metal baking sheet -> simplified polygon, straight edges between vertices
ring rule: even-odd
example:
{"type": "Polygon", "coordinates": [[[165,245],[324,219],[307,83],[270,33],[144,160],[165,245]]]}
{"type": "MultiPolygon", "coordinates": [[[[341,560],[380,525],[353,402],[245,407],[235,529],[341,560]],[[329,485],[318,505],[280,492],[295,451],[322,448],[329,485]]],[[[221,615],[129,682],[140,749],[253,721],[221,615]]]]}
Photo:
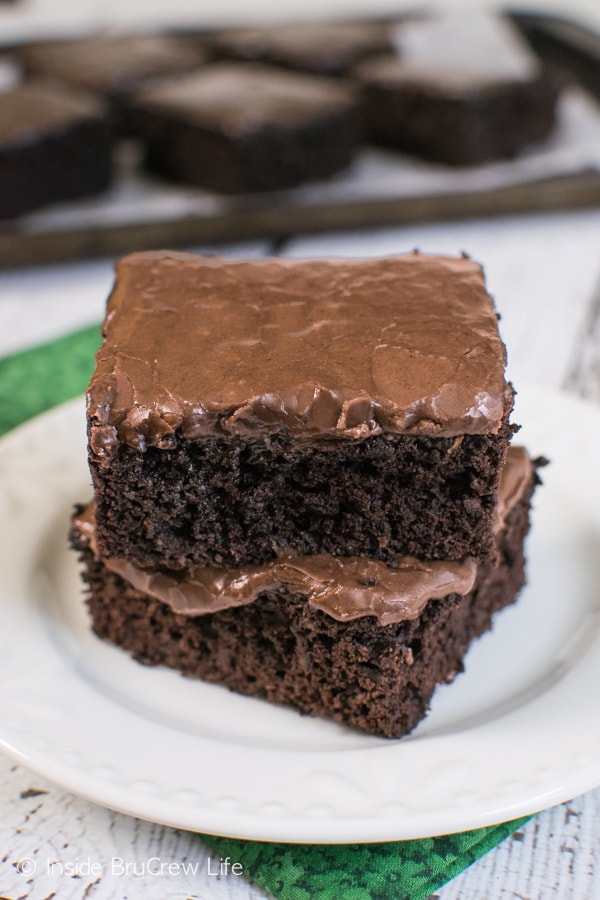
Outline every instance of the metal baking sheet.
{"type": "Polygon", "coordinates": [[[0,222],[0,268],[118,254],[157,247],[180,247],[253,238],[280,238],[303,233],[371,227],[427,221],[600,205],[600,103],[583,89],[573,86],[564,92],[559,105],[557,129],[548,140],[523,152],[515,159],[467,169],[454,169],[421,161],[408,156],[364,146],[351,168],[328,181],[270,194],[224,197],[194,188],[174,185],[143,173],[140,147],[133,142],[124,143],[119,150],[116,177],[110,190],[100,197],[51,206],[22,218],[0,222]]]}

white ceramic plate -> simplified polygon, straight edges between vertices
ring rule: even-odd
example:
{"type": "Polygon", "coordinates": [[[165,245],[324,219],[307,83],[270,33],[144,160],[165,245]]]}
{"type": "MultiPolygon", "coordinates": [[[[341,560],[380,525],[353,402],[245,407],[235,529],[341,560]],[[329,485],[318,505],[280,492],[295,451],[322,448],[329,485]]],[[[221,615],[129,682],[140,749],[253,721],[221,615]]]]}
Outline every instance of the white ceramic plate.
{"type": "Polygon", "coordinates": [[[498,615],[494,631],[476,642],[466,660],[466,673],[436,693],[430,715],[410,737],[397,741],[372,738],[166,671],[139,666],[122,651],[100,643],[89,631],[75,559],[65,541],[71,504],[91,496],[86,464],[82,401],[63,406],[15,431],[0,444],[0,740],[5,749],[24,764],[67,789],[98,803],[139,817],[182,828],[263,840],[334,842],[406,839],[477,827],[533,812],[570,798],[600,783],[600,411],[570,397],[531,388],[520,397],[516,419],[527,423],[520,436],[534,454],[543,453],[553,459],[536,498],[533,530],[529,543],[529,584],[518,604],[498,615]]]}

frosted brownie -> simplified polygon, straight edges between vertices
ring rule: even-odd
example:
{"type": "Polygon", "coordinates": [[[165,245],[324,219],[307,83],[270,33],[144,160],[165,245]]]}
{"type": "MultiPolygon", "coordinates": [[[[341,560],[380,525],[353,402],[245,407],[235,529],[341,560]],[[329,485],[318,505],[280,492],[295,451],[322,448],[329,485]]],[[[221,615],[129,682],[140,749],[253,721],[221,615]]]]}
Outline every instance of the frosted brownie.
{"type": "Polygon", "coordinates": [[[449,682],[463,669],[463,657],[472,640],[491,627],[493,613],[514,601],[525,579],[523,544],[529,525],[529,501],[537,479],[535,468],[522,448],[510,448],[502,478],[496,520],[497,565],[472,561],[423,563],[404,558],[395,569],[363,558],[303,557],[232,570],[221,567],[198,567],[181,573],[143,570],[123,559],[99,560],[96,555],[93,507],[75,517],[72,535],[74,546],[81,552],[94,631],[102,638],[129,651],[141,663],[169,666],[183,673],[226,685],[233,690],[293,707],[304,713],[326,717],[374,734],[400,738],[424,717],[436,685],[449,682]]]}
{"type": "Polygon", "coordinates": [[[471,12],[463,14],[405,23],[397,29],[397,55],[370,59],[356,68],[355,75],[362,86],[368,140],[452,165],[473,165],[516,155],[521,149],[548,136],[555,125],[558,79],[542,66],[514,26],[502,17],[471,12]]]}
{"type": "Polygon", "coordinates": [[[110,182],[112,170],[111,156],[112,137],[106,109],[94,96],[34,81],[0,92],[0,218],[22,215],[48,203],[73,199],[102,192],[110,182]]]}
{"type": "Polygon", "coordinates": [[[357,97],[353,88],[330,79],[290,72],[260,64],[224,63],[209,66],[196,74],[163,80],[137,93],[132,100],[136,128],[146,145],[146,167],[160,175],[223,193],[261,192],[291,187],[308,180],[325,178],[349,166],[357,149],[361,128],[357,97]]]}
{"type": "Polygon", "coordinates": [[[276,559],[285,554],[363,556],[394,566],[403,554],[426,560],[482,559],[494,552],[493,525],[500,473],[513,430],[509,422],[514,392],[504,377],[505,351],[481,267],[467,258],[446,258],[415,254],[372,260],[264,260],[245,262],[168,252],[134,254],[120,261],[87,398],[89,460],[97,506],[97,542],[101,558],[122,557],[141,566],[180,568],[210,563],[238,566],[276,559]]]}
{"type": "Polygon", "coordinates": [[[108,101],[120,120],[125,114],[126,102],[129,95],[150,80],[199,68],[206,60],[206,53],[181,39],[159,34],[100,34],[76,39],[55,40],[23,45],[20,55],[27,71],[37,76],[61,82],[99,94],[108,101]]]}

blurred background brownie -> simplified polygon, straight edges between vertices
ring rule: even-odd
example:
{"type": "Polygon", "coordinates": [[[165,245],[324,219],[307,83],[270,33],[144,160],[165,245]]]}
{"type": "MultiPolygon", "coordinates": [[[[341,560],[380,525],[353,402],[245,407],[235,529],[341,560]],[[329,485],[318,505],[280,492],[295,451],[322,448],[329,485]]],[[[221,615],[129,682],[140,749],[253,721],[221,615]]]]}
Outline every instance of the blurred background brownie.
{"type": "Polygon", "coordinates": [[[98,93],[108,100],[119,123],[126,131],[127,123],[122,121],[126,114],[124,108],[129,95],[151,79],[196,69],[206,61],[206,53],[202,48],[171,36],[156,34],[131,35],[115,34],[100,34],[79,39],[57,40],[25,45],[21,50],[21,58],[27,72],[98,93]]]}
{"type": "Polygon", "coordinates": [[[288,72],[258,64],[217,63],[193,74],[156,82],[133,97],[133,113],[136,129],[146,144],[146,166],[158,174],[223,193],[239,193],[287,188],[308,180],[325,178],[347,167],[353,159],[361,135],[357,101],[353,90],[330,79],[288,72]]]}
{"type": "Polygon", "coordinates": [[[512,157],[525,147],[548,136],[554,127],[559,86],[555,73],[543,67],[513,25],[500,16],[471,13],[405,23],[396,29],[398,54],[368,60],[355,68],[355,74],[363,89],[367,134],[371,141],[451,165],[475,165],[496,159],[512,157]]]}
{"type": "Polygon", "coordinates": [[[352,22],[301,22],[251,28],[229,30],[217,34],[210,44],[218,56],[244,61],[259,61],[271,63],[291,69],[325,75],[337,76],[345,74],[353,65],[370,56],[393,51],[393,45],[390,26],[383,22],[356,21],[352,22]]]}
{"type": "Polygon", "coordinates": [[[95,96],[56,85],[32,81],[0,93],[0,217],[15,217],[50,203],[83,197],[101,192],[109,185],[111,177],[112,133],[106,108],[95,96]]]}

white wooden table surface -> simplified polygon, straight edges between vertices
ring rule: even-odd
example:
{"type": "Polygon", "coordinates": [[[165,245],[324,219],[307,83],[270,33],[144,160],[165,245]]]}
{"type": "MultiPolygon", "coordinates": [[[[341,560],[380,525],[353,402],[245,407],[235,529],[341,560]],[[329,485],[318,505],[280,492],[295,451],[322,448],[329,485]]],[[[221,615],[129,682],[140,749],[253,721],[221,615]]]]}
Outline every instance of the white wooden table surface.
{"type": "MultiPolygon", "coordinates": [[[[502,314],[501,329],[509,350],[509,374],[516,386],[524,380],[573,391],[600,403],[600,210],[549,215],[430,225],[295,240],[284,251],[293,256],[331,255],[374,256],[420,248],[423,252],[455,254],[464,250],[485,265],[490,289],[502,314]]],[[[0,754],[0,897],[18,900],[165,900],[254,900],[266,896],[240,876],[216,877],[216,867],[195,835],[128,818],[70,795],[0,754]],[[156,863],[176,863],[172,875],[155,876],[156,863]]],[[[440,900],[546,900],[550,898],[600,899],[600,789],[536,816],[522,830],[439,891],[440,900]]],[[[107,261],[0,274],[0,356],[100,319],[112,276],[111,262],[107,261]]],[[[237,254],[260,255],[269,249],[262,243],[227,249],[237,254]]]]}

